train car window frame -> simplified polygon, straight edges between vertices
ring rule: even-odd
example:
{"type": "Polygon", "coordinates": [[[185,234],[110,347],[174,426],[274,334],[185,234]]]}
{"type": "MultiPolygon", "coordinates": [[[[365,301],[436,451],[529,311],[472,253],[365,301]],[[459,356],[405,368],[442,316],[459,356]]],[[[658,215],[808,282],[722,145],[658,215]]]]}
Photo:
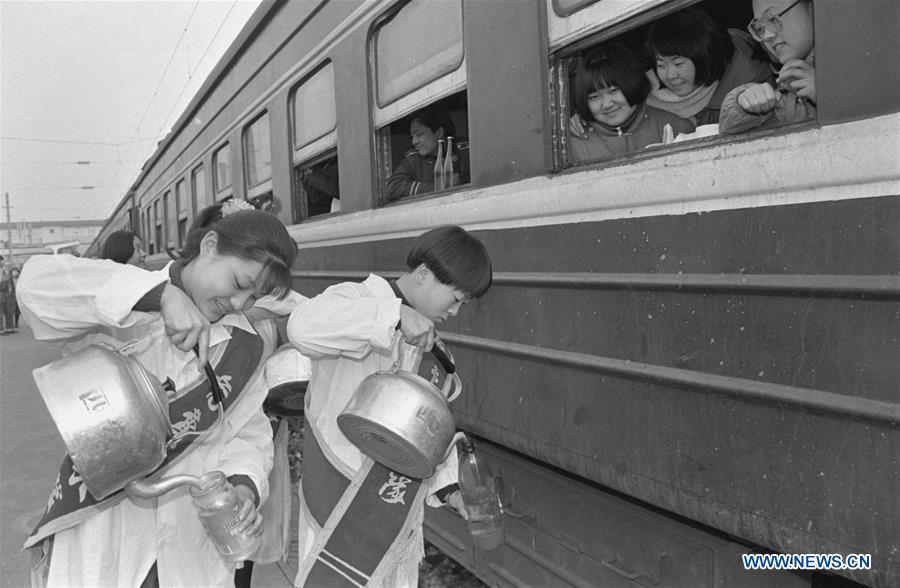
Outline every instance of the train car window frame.
{"type": "Polygon", "coordinates": [[[160,199],[158,196],[153,202],[153,219],[154,227],[153,237],[156,248],[156,253],[160,253],[165,249],[164,240],[165,239],[163,222],[159,215],[160,199]]]}
{"type": "Polygon", "coordinates": [[[186,235],[188,223],[193,215],[193,208],[190,204],[190,199],[188,199],[186,191],[187,185],[186,179],[182,177],[177,180],[175,186],[175,203],[177,215],[177,229],[175,246],[180,248],[184,243],[186,235]]]}
{"type": "Polygon", "coordinates": [[[163,213],[164,235],[164,249],[171,249],[177,247],[175,240],[176,231],[176,214],[175,205],[172,190],[168,189],[163,192],[163,213]]]}
{"type": "Polygon", "coordinates": [[[272,191],[272,151],[270,117],[267,110],[260,113],[245,126],[242,133],[242,156],[247,194],[247,199],[253,198],[272,191]]]}
{"type": "MultiPolygon", "coordinates": [[[[417,80],[415,84],[409,84],[406,89],[391,96],[389,100],[382,100],[379,91],[380,78],[379,69],[379,36],[385,27],[399,23],[395,19],[408,7],[414,5],[420,7],[427,4],[425,0],[409,0],[374,23],[370,34],[368,51],[370,71],[372,76],[373,106],[373,116],[376,127],[381,127],[427,104],[464,89],[467,83],[464,26],[465,12],[463,3],[459,0],[460,14],[460,37],[461,57],[452,68],[448,66],[425,78],[417,80]]],[[[442,5],[450,3],[440,2],[432,5],[442,5]]],[[[416,67],[424,67],[423,62],[416,67]]],[[[410,75],[410,70],[404,75],[410,75]]]]}
{"type": "Polygon", "coordinates": [[[563,16],[556,12],[553,2],[547,2],[548,44],[551,54],[564,47],[567,51],[580,50],[590,45],[613,37],[629,29],[649,21],[662,16],[658,8],[665,5],[665,12],[673,12],[696,2],[698,0],[643,0],[639,2],[609,2],[600,0],[563,16]],[[591,43],[580,42],[590,37],[591,43]],[[602,31],[602,35],[595,35],[602,31]]]}
{"type": "Polygon", "coordinates": [[[206,182],[205,165],[201,164],[194,167],[191,173],[191,181],[192,203],[194,214],[201,209],[208,205],[208,199],[206,182]],[[200,182],[197,181],[199,177],[200,182]]]}
{"type": "Polygon", "coordinates": [[[230,143],[226,142],[214,151],[212,160],[213,168],[213,183],[215,200],[219,201],[231,195],[233,178],[232,179],[231,166],[230,143]]]}
{"type": "MultiPolygon", "coordinates": [[[[704,0],[648,0],[638,6],[629,5],[630,10],[621,10],[622,6],[614,5],[604,13],[599,12],[604,2],[592,5],[585,10],[567,18],[575,20],[576,27],[570,23],[566,36],[550,39],[550,46],[564,38],[569,43],[550,52],[551,110],[553,169],[559,171],[566,168],[616,164],[622,162],[667,154],[677,150],[692,149],[759,136],[759,130],[754,129],[737,134],[688,135],[689,140],[682,140],[666,145],[658,144],[617,156],[575,162],[571,160],[568,129],[569,118],[574,111],[573,105],[569,103],[570,93],[569,83],[570,71],[580,53],[589,48],[634,32],[660,18],[688,7],[703,4],[704,0]],[[595,14],[606,14],[607,22],[590,24],[584,22],[584,16],[595,14]]],[[[809,120],[781,124],[765,129],[771,132],[780,133],[811,128],[819,125],[818,120],[814,118],[809,120]]],[[[746,0],[748,6],[752,0],[746,0]]]]}
{"type": "Polygon", "coordinates": [[[305,76],[290,92],[289,107],[292,147],[292,161],[295,165],[326,150],[333,148],[337,143],[337,131],[336,94],[333,61],[327,60],[305,76]],[[303,127],[302,120],[324,121],[324,125],[317,123],[311,131],[301,136],[303,127]],[[314,108],[306,108],[309,104],[314,108]]]}

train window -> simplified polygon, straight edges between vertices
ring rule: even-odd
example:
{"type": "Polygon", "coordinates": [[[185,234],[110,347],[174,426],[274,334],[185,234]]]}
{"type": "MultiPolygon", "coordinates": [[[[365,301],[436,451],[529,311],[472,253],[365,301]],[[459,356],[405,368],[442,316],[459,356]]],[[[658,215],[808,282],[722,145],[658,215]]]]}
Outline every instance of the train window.
{"type": "MultiPolygon", "coordinates": [[[[587,34],[557,51],[553,62],[556,91],[557,167],[563,167],[632,155],[670,144],[728,134],[785,123],[815,121],[815,105],[776,81],[777,65],[758,43],[759,34],[747,33],[747,24],[753,17],[751,1],[725,3],[708,0],[687,6],[682,2],[670,2],[659,9],[635,14],[620,12],[617,17],[633,16],[621,26],[608,27],[596,34],[587,34]],[[782,104],[763,117],[743,111],[736,96],[754,92],[767,89],[773,103],[782,104]]],[[[809,45],[797,49],[805,59],[811,52],[813,30],[811,0],[802,0],[795,8],[797,23],[785,21],[785,26],[797,26],[809,45]]],[[[594,29],[581,18],[578,23],[582,32],[594,29]]],[[[807,75],[814,81],[816,72],[810,62],[807,75]]]]}
{"type": "Polygon", "coordinates": [[[467,96],[466,92],[460,92],[421,108],[379,129],[376,135],[379,183],[382,203],[450,189],[470,182],[467,96]]]}
{"type": "Polygon", "coordinates": [[[196,166],[191,174],[192,190],[192,202],[194,211],[198,211],[208,205],[209,201],[206,189],[206,178],[205,169],[203,165],[196,166]]]}
{"type": "Polygon", "coordinates": [[[231,174],[230,151],[230,144],[226,143],[215,152],[213,156],[214,180],[214,187],[217,200],[221,200],[229,195],[224,193],[230,190],[232,183],[231,174]]]}
{"type": "Polygon", "coordinates": [[[162,220],[159,213],[159,200],[155,200],[153,204],[154,240],[155,248],[157,253],[162,251],[164,249],[163,232],[163,227],[162,220]]]}
{"type": "Polygon", "coordinates": [[[383,107],[439,78],[454,72],[460,72],[464,79],[464,55],[461,0],[447,0],[440,2],[421,0],[412,0],[380,24],[374,36],[374,56],[377,103],[379,107],[383,107]]]}
{"type": "Polygon", "coordinates": [[[175,189],[177,216],[177,238],[176,247],[181,247],[184,243],[185,236],[189,220],[192,214],[186,192],[186,183],[184,179],[180,179],[176,184],[175,189]]]}
{"type": "Polygon", "coordinates": [[[599,1],[597,0],[553,0],[552,2],[553,10],[557,15],[565,17],[574,13],[599,1]]]}
{"type": "Polygon", "coordinates": [[[163,196],[163,212],[164,218],[163,223],[165,227],[165,249],[171,249],[176,247],[175,240],[175,236],[177,232],[177,218],[174,199],[171,196],[171,191],[167,190],[163,196]]]}
{"type": "Polygon", "coordinates": [[[324,143],[326,148],[333,146],[336,142],[333,132],[336,128],[334,70],[332,62],[327,62],[311,75],[302,81],[294,90],[291,98],[292,108],[293,142],[295,153],[294,160],[304,159],[314,151],[322,151],[320,144],[324,143]],[[323,138],[327,139],[323,141],[316,141],[323,138]]]}
{"type": "Polygon", "coordinates": [[[293,130],[293,222],[300,222],[304,219],[340,210],[338,167],[336,152],[337,137],[336,128],[334,70],[332,62],[327,62],[303,79],[291,93],[291,122],[293,130]]]}
{"type": "Polygon", "coordinates": [[[247,188],[249,197],[255,197],[265,192],[271,192],[272,167],[271,162],[271,147],[269,117],[267,111],[250,123],[243,133],[243,151],[245,166],[247,188]]]}
{"type": "Polygon", "coordinates": [[[304,219],[332,212],[340,212],[338,161],[335,149],[331,149],[324,154],[296,165],[294,169],[294,215],[293,222],[298,223],[304,219]]]}

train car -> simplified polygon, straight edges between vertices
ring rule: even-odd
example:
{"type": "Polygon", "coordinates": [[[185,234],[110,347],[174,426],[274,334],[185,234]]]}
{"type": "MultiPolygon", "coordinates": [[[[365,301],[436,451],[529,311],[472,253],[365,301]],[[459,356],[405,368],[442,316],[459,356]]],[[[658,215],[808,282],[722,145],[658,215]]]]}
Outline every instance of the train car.
{"type": "Polygon", "coordinates": [[[494,256],[495,285],[441,332],[459,364],[465,393],[452,405],[458,427],[472,434],[497,475],[506,516],[506,543],[494,552],[474,551],[461,520],[429,508],[427,537],[493,586],[769,586],[900,585],[900,305],[900,68],[900,7],[889,0],[811,0],[815,21],[816,114],[808,120],[729,136],[718,134],[657,146],[602,161],[574,165],[567,130],[572,109],[572,73],[587,49],[614,40],[640,51],[647,26],[696,3],[724,26],[744,30],[753,13],[750,1],[630,0],[310,0],[264,2],[137,178],[117,214],[130,209],[155,264],[180,247],[190,215],[209,202],[239,197],[267,207],[287,224],[301,251],[294,272],[296,290],[311,296],[338,281],[399,274],[410,239],[435,224],[456,223],[479,235],[494,256]],[[467,178],[438,192],[391,194],[391,174],[409,157],[411,117],[425,107],[445,110],[469,159],[467,178]],[[741,554],[839,554],[847,563],[831,570],[746,570],[741,554]]]}
{"type": "Polygon", "coordinates": [[[101,256],[103,245],[110,234],[117,231],[124,230],[130,231],[141,234],[136,222],[136,213],[134,194],[129,192],[119,203],[112,213],[107,219],[100,231],[85,251],[83,257],[96,258],[101,256]]]}

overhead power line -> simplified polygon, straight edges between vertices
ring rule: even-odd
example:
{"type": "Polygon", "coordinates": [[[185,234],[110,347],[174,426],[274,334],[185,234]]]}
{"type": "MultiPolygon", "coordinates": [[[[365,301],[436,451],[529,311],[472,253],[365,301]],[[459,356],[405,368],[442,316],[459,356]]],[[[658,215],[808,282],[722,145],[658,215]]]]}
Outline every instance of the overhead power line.
{"type": "Polygon", "coordinates": [[[119,146],[150,141],[154,141],[155,137],[150,138],[136,139],[132,138],[132,141],[122,142],[79,141],[77,140],[49,139],[18,137],[0,136],[0,139],[8,141],[34,142],[49,143],[72,144],[98,145],[111,146],[119,146]]]}

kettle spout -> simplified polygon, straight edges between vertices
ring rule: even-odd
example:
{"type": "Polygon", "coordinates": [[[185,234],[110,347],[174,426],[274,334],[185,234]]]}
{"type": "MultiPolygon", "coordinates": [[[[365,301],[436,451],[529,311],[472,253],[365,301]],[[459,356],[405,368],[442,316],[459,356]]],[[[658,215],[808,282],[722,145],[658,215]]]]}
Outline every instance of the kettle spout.
{"type": "Polygon", "coordinates": [[[192,485],[197,487],[201,487],[201,482],[200,478],[192,475],[185,474],[181,474],[162,478],[158,481],[152,482],[142,479],[133,481],[125,487],[125,492],[132,497],[145,499],[157,497],[183,485],[192,485]]]}

